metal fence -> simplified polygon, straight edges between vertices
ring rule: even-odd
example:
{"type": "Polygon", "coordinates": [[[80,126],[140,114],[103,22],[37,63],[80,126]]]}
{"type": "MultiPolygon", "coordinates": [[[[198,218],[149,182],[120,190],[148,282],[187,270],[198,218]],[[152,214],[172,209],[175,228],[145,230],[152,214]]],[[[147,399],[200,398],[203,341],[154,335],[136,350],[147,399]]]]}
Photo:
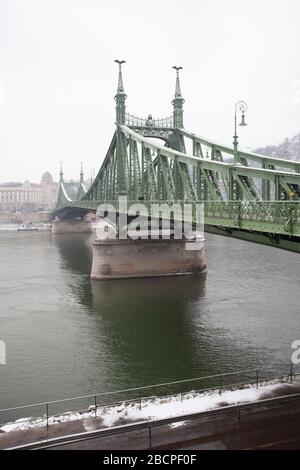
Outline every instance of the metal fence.
{"type": "Polygon", "coordinates": [[[276,367],[274,366],[229,372],[183,380],[126,389],[58,400],[15,407],[0,410],[0,427],[9,423],[21,425],[33,420],[44,432],[44,436],[48,436],[49,428],[54,418],[61,416],[67,417],[76,414],[75,419],[82,419],[85,415],[99,419],[100,426],[102,417],[109,408],[121,405],[135,405],[140,409],[147,405],[154,403],[159,399],[168,399],[172,397],[181,401],[201,393],[217,391],[221,396],[225,391],[242,389],[249,386],[258,388],[273,381],[278,382],[293,382],[300,373],[300,367],[290,364],[276,367]]]}
{"type": "MultiPolygon", "coordinates": [[[[71,444],[72,446],[84,442],[102,439],[106,437],[119,436],[126,433],[127,435],[134,432],[136,437],[137,431],[139,439],[145,440],[145,448],[151,449],[154,448],[159,449],[161,444],[161,436],[155,436],[153,431],[163,426],[181,423],[191,422],[195,420],[201,421],[213,418],[217,419],[229,417],[231,418],[227,425],[227,430],[230,432],[235,431],[240,425],[251,409],[255,409],[263,413],[271,410],[279,405],[292,405],[300,400],[300,393],[295,393],[274,398],[260,399],[256,402],[248,403],[243,403],[232,405],[227,405],[210,410],[186,414],[174,417],[153,420],[149,420],[101,429],[73,434],[68,434],[61,436],[44,439],[41,440],[6,448],[6,450],[24,450],[53,449],[67,446],[71,444]]],[[[170,444],[174,447],[174,443],[180,444],[180,449],[182,449],[182,436],[174,440],[173,435],[170,444]]]]}

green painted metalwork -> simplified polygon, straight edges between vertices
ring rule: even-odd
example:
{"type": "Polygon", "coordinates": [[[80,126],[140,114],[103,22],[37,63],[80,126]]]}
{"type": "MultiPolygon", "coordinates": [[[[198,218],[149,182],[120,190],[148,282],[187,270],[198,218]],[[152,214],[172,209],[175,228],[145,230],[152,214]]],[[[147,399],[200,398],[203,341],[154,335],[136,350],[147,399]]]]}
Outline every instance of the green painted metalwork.
{"type": "Polygon", "coordinates": [[[78,188],[76,200],[80,200],[83,198],[87,191],[84,184],[84,176],[82,163],[81,162],[80,180],[78,188]]]}
{"type": "Polygon", "coordinates": [[[137,202],[142,200],[145,204],[170,202],[168,203],[203,202],[205,207],[205,223],[210,226],[233,231],[237,230],[283,236],[300,237],[300,225],[299,202],[290,199],[290,194],[300,188],[300,162],[269,157],[218,144],[188,131],[183,128],[183,108],[184,100],[181,93],[179,71],[181,67],[176,67],[176,78],[175,95],[172,101],[173,113],[171,117],[158,119],[149,114],[147,118],[139,118],[126,112],[125,102],[127,97],[125,93],[121,67],[124,61],[117,61],[119,65],[118,85],[115,97],[116,105],[116,128],[113,138],[98,174],[88,191],[84,190],[82,170],[77,201],[70,199],[65,189],[62,168],[60,174],[60,188],[56,206],[53,211],[53,216],[72,216],[72,211],[78,215],[90,211],[95,211],[102,202],[117,203],[118,196],[127,195],[128,201],[137,202]],[[193,148],[190,153],[185,148],[193,148]],[[154,141],[153,138],[163,142],[154,141]]]}
{"type": "Polygon", "coordinates": [[[173,116],[174,128],[179,129],[183,128],[183,108],[184,100],[181,94],[181,90],[179,76],[179,71],[183,68],[175,66],[173,67],[176,71],[176,79],[175,96],[172,102],[173,108],[173,116]]]}

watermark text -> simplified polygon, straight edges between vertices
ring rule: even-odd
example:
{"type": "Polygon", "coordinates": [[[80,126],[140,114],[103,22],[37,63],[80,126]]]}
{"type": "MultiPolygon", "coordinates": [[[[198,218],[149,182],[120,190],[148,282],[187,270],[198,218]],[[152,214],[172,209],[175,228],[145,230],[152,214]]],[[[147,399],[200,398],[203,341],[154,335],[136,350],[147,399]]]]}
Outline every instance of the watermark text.
{"type": "Polygon", "coordinates": [[[0,340],[0,365],[5,365],[6,363],[6,345],[4,341],[0,340]]]}
{"type": "Polygon", "coordinates": [[[299,365],[300,363],[300,340],[296,340],[292,343],[291,348],[295,350],[292,354],[291,359],[292,363],[296,365],[299,365]]]}

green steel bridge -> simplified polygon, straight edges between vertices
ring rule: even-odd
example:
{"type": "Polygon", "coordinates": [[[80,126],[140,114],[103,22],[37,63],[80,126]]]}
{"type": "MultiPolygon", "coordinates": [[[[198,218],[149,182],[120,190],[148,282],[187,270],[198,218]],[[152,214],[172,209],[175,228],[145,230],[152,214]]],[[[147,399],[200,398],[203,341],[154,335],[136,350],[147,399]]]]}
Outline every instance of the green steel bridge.
{"type": "Polygon", "coordinates": [[[127,96],[124,90],[122,72],[123,61],[116,61],[119,65],[118,85],[115,97],[116,105],[116,128],[109,147],[99,172],[88,190],[84,188],[82,171],[76,201],[69,197],[61,168],[59,196],[56,205],[52,212],[52,217],[63,220],[83,218],[88,212],[95,212],[100,204],[109,203],[117,207],[119,195],[127,195],[128,205],[140,203],[147,205],[154,203],[183,204],[187,202],[203,202],[204,210],[205,230],[300,252],[300,215],[299,204],[296,198],[290,196],[298,193],[300,182],[300,162],[266,156],[241,150],[238,146],[237,135],[234,136],[234,144],[232,148],[209,140],[184,129],[183,120],[183,109],[184,99],[181,92],[179,73],[180,67],[176,67],[176,78],[175,95],[172,101],[173,111],[169,117],[157,119],[150,115],[145,119],[127,113],[125,104],[127,96]]]}

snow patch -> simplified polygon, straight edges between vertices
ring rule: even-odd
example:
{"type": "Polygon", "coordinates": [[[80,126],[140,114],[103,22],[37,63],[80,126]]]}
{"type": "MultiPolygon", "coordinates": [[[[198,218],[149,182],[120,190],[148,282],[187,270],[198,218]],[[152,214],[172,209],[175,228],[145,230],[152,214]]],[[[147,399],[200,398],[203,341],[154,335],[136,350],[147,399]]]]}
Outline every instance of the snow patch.
{"type": "Polygon", "coordinates": [[[178,421],[180,422],[176,422],[169,425],[169,427],[173,429],[174,428],[176,428],[184,426],[186,423],[186,421],[178,421]]]}
{"type": "MultiPolygon", "coordinates": [[[[125,403],[118,405],[107,407],[101,407],[97,408],[97,418],[103,421],[100,424],[107,428],[119,424],[123,424],[135,421],[154,420],[175,417],[215,409],[222,406],[253,402],[260,399],[268,394],[273,395],[283,384],[277,381],[271,381],[257,389],[255,385],[248,385],[247,388],[220,392],[216,391],[198,392],[192,391],[181,396],[177,395],[168,397],[147,399],[142,401],[142,406],[138,403],[125,403]]],[[[87,412],[66,413],[61,415],[49,417],[48,422],[49,426],[60,423],[83,420],[83,427],[87,430],[92,427],[91,418],[95,418],[95,411],[93,406],[87,412]]],[[[37,418],[27,417],[6,424],[0,427],[0,431],[5,432],[20,431],[36,427],[44,427],[47,423],[45,417],[37,418]]],[[[169,425],[172,427],[184,426],[184,422],[180,422],[169,425]]]]}

